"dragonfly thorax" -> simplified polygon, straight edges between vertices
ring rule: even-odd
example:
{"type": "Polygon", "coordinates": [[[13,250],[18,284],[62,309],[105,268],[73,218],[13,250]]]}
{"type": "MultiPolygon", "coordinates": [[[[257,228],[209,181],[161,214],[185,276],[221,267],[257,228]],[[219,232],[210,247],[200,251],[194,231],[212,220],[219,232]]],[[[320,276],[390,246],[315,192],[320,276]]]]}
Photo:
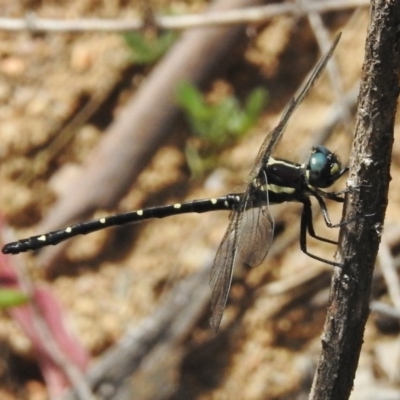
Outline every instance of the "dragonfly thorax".
{"type": "Polygon", "coordinates": [[[306,192],[308,187],[304,171],[301,165],[282,159],[277,159],[270,157],[267,164],[260,169],[257,175],[252,181],[248,188],[248,201],[247,207],[252,207],[256,204],[263,205],[282,203],[288,201],[298,201],[302,194],[306,192]]]}
{"type": "Polygon", "coordinates": [[[257,175],[249,185],[247,207],[254,207],[254,204],[272,204],[281,203],[287,201],[302,201],[310,195],[310,189],[315,188],[325,188],[330,186],[348,170],[342,167],[336,155],[323,146],[318,145],[312,148],[311,154],[307,163],[303,164],[298,164],[287,160],[270,157],[265,165],[261,167],[257,175]]]}

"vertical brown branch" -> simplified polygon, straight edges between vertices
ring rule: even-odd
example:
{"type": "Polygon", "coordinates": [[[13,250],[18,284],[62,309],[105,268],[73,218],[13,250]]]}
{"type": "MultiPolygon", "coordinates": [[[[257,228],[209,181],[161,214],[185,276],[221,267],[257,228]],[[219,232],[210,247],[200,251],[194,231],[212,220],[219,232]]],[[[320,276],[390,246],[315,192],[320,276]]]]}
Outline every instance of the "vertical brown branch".
{"type": "Polygon", "coordinates": [[[344,220],[350,220],[356,216],[367,216],[359,218],[354,222],[343,226],[340,235],[341,257],[344,267],[335,271],[331,289],[331,303],[326,320],[324,333],[322,339],[322,350],[310,397],[312,399],[348,399],[352,388],[362,344],[364,328],[369,314],[369,302],[371,282],[374,264],[379,245],[387,203],[387,196],[390,178],[390,165],[399,82],[400,58],[400,2],[393,0],[372,0],[371,18],[366,45],[366,56],[363,68],[363,75],[358,104],[358,111],[349,180],[356,188],[347,195],[344,213],[344,220]]]}

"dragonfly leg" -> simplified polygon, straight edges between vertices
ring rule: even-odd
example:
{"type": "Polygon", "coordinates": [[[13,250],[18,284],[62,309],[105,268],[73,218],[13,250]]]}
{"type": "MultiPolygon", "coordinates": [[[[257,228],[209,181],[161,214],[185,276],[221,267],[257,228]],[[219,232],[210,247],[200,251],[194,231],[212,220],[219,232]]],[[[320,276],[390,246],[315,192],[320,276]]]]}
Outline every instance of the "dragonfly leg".
{"type": "Polygon", "coordinates": [[[311,191],[313,195],[318,195],[322,197],[335,201],[344,203],[344,199],[343,195],[356,191],[363,187],[370,187],[370,185],[366,185],[362,184],[360,185],[351,187],[347,187],[346,189],[340,191],[330,192],[326,192],[318,188],[314,187],[311,191]]]}
{"type": "Polygon", "coordinates": [[[333,225],[330,219],[326,205],[323,199],[319,194],[315,193],[314,192],[314,196],[317,200],[319,204],[325,223],[329,228],[337,228],[346,225],[355,221],[360,218],[371,216],[374,214],[368,215],[358,215],[352,218],[345,221],[340,221],[342,222],[333,225]]]}
{"type": "MultiPolygon", "coordinates": [[[[336,245],[338,244],[337,242],[320,236],[316,234],[314,228],[313,223],[312,208],[311,203],[309,199],[303,202],[302,224],[306,224],[306,229],[311,237],[324,242],[336,245]]],[[[321,207],[322,212],[327,226],[331,228],[336,227],[331,222],[325,204],[322,200],[322,203],[325,207],[325,214],[323,208],[321,207]]]]}
{"type": "Polygon", "coordinates": [[[332,244],[337,244],[337,242],[316,235],[314,229],[312,219],[312,214],[311,201],[307,198],[303,203],[303,210],[301,218],[300,231],[300,247],[303,252],[310,257],[318,261],[334,266],[341,267],[342,264],[329,260],[323,258],[315,255],[311,253],[307,250],[307,232],[313,237],[318,240],[326,242],[332,244]]]}

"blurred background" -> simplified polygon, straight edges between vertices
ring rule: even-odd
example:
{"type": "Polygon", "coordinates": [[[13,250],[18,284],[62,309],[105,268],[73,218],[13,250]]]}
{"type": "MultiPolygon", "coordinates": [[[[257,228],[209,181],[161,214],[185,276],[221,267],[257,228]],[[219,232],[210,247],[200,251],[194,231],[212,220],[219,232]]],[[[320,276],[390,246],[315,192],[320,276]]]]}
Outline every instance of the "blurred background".
{"type": "MultiPolygon", "coordinates": [[[[348,164],[354,126],[354,115],[369,17],[368,4],[331,11],[328,4],[321,12],[296,13],[292,2],[266,5],[259,1],[116,1],[74,0],[60,4],[51,0],[18,2],[3,0],[0,4],[0,203],[4,243],[61,228],[68,224],[137,209],[240,192],[245,186],[260,146],[268,132],[277,124],[280,114],[339,31],[343,34],[328,68],[293,117],[274,155],[296,162],[305,162],[313,145],[324,144],[348,164]],[[232,9],[245,6],[254,13],[240,10],[241,24],[227,24],[232,9]],[[219,18],[212,26],[197,27],[196,23],[205,25],[210,8],[219,18]],[[138,21],[137,29],[121,32],[122,21],[138,21]],[[87,19],[96,20],[100,24],[92,29],[87,19]],[[111,27],[101,23],[103,19],[113,20],[111,27]]],[[[270,207],[276,222],[274,243],[266,260],[254,270],[237,265],[225,314],[218,335],[210,329],[210,290],[208,284],[210,267],[229,220],[229,212],[189,214],[101,231],[34,253],[2,258],[0,284],[27,292],[37,302],[23,312],[4,304],[0,320],[0,398],[9,399],[73,398],[63,390],[71,380],[82,398],[88,398],[82,370],[86,370],[99,398],[125,399],[307,399],[320,350],[332,268],[307,257],[299,248],[300,204],[286,204],[270,207]]],[[[400,148],[395,140],[388,211],[371,301],[372,309],[352,399],[400,399],[399,287],[398,282],[399,217],[398,174],[400,148]]],[[[334,261],[336,247],[309,239],[310,252],[334,261]]],[[[315,203],[315,229],[321,235],[336,240],[339,230],[326,228],[315,203]]],[[[340,222],[342,205],[328,202],[332,222],[340,222]]],[[[345,176],[330,191],[346,188],[345,176]]]]}

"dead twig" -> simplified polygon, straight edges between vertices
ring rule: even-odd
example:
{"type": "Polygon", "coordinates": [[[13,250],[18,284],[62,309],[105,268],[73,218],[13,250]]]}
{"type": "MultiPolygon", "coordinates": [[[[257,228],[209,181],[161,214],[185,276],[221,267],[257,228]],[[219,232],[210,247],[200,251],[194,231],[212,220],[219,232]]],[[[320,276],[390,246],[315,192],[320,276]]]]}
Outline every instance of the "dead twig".
{"type": "MultiPolygon", "coordinates": [[[[279,15],[290,15],[303,16],[310,12],[321,13],[368,6],[369,0],[344,0],[338,1],[331,0],[323,2],[315,1],[301,5],[290,3],[271,4],[266,6],[250,7],[241,10],[215,11],[211,13],[176,16],[158,16],[153,20],[157,28],[162,29],[180,30],[192,28],[252,23],[261,22],[279,15]]],[[[143,29],[145,22],[140,18],[127,20],[115,19],[94,19],[62,20],[38,18],[33,13],[29,13],[26,17],[21,19],[13,18],[0,18],[0,30],[17,31],[26,30],[34,32],[87,32],[91,31],[102,32],[123,32],[143,29]]]]}
{"type": "MultiPolygon", "coordinates": [[[[133,324],[115,346],[109,349],[88,372],[87,379],[92,387],[96,389],[97,399],[109,399],[116,398],[116,393],[122,389],[125,384],[129,384],[129,378],[137,369],[158,353],[161,348],[168,353],[165,357],[170,359],[177,355],[179,360],[184,354],[179,351],[183,345],[185,337],[191,333],[200,316],[209,302],[209,289],[207,283],[211,266],[211,260],[199,272],[186,278],[175,287],[154,313],[139,324],[133,324]]],[[[68,400],[77,399],[77,387],[63,399],[68,400]]],[[[144,384],[154,385],[154,382],[143,381],[144,384]]],[[[156,361],[160,364],[160,358],[156,356],[156,361]]],[[[131,387],[129,390],[136,391],[131,387]]]]}
{"type": "Polygon", "coordinates": [[[389,295],[392,302],[396,309],[400,310],[400,283],[395,264],[394,259],[392,255],[387,241],[383,238],[378,256],[379,261],[379,265],[386,284],[387,286],[389,295]]]}
{"type": "MultiPolygon", "coordinates": [[[[324,54],[329,48],[331,44],[329,33],[323,22],[321,13],[312,11],[307,14],[308,21],[313,30],[322,54],[324,54]]],[[[332,57],[331,62],[327,65],[327,69],[331,83],[333,89],[337,99],[340,99],[344,97],[344,89],[342,79],[336,59],[336,57],[332,57]]],[[[352,123],[351,113],[344,103],[341,103],[342,111],[342,121],[345,125],[346,131],[351,132],[352,123]]],[[[298,0],[298,4],[304,2],[309,5],[309,1],[302,0],[298,0]]]]}
{"type": "Polygon", "coordinates": [[[363,340],[364,329],[369,313],[369,301],[373,269],[379,246],[387,203],[387,198],[390,176],[390,164],[398,93],[400,62],[400,37],[398,33],[400,22],[400,8],[397,2],[377,0],[372,2],[370,23],[366,45],[366,55],[359,98],[357,123],[350,167],[349,187],[354,189],[347,195],[344,211],[344,221],[355,221],[342,226],[340,237],[340,259],[344,267],[335,271],[331,287],[331,304],[328,311],[322,342],[322,351],[313,384],[310,399],[347,399],[351,392],[363,340]]]}

